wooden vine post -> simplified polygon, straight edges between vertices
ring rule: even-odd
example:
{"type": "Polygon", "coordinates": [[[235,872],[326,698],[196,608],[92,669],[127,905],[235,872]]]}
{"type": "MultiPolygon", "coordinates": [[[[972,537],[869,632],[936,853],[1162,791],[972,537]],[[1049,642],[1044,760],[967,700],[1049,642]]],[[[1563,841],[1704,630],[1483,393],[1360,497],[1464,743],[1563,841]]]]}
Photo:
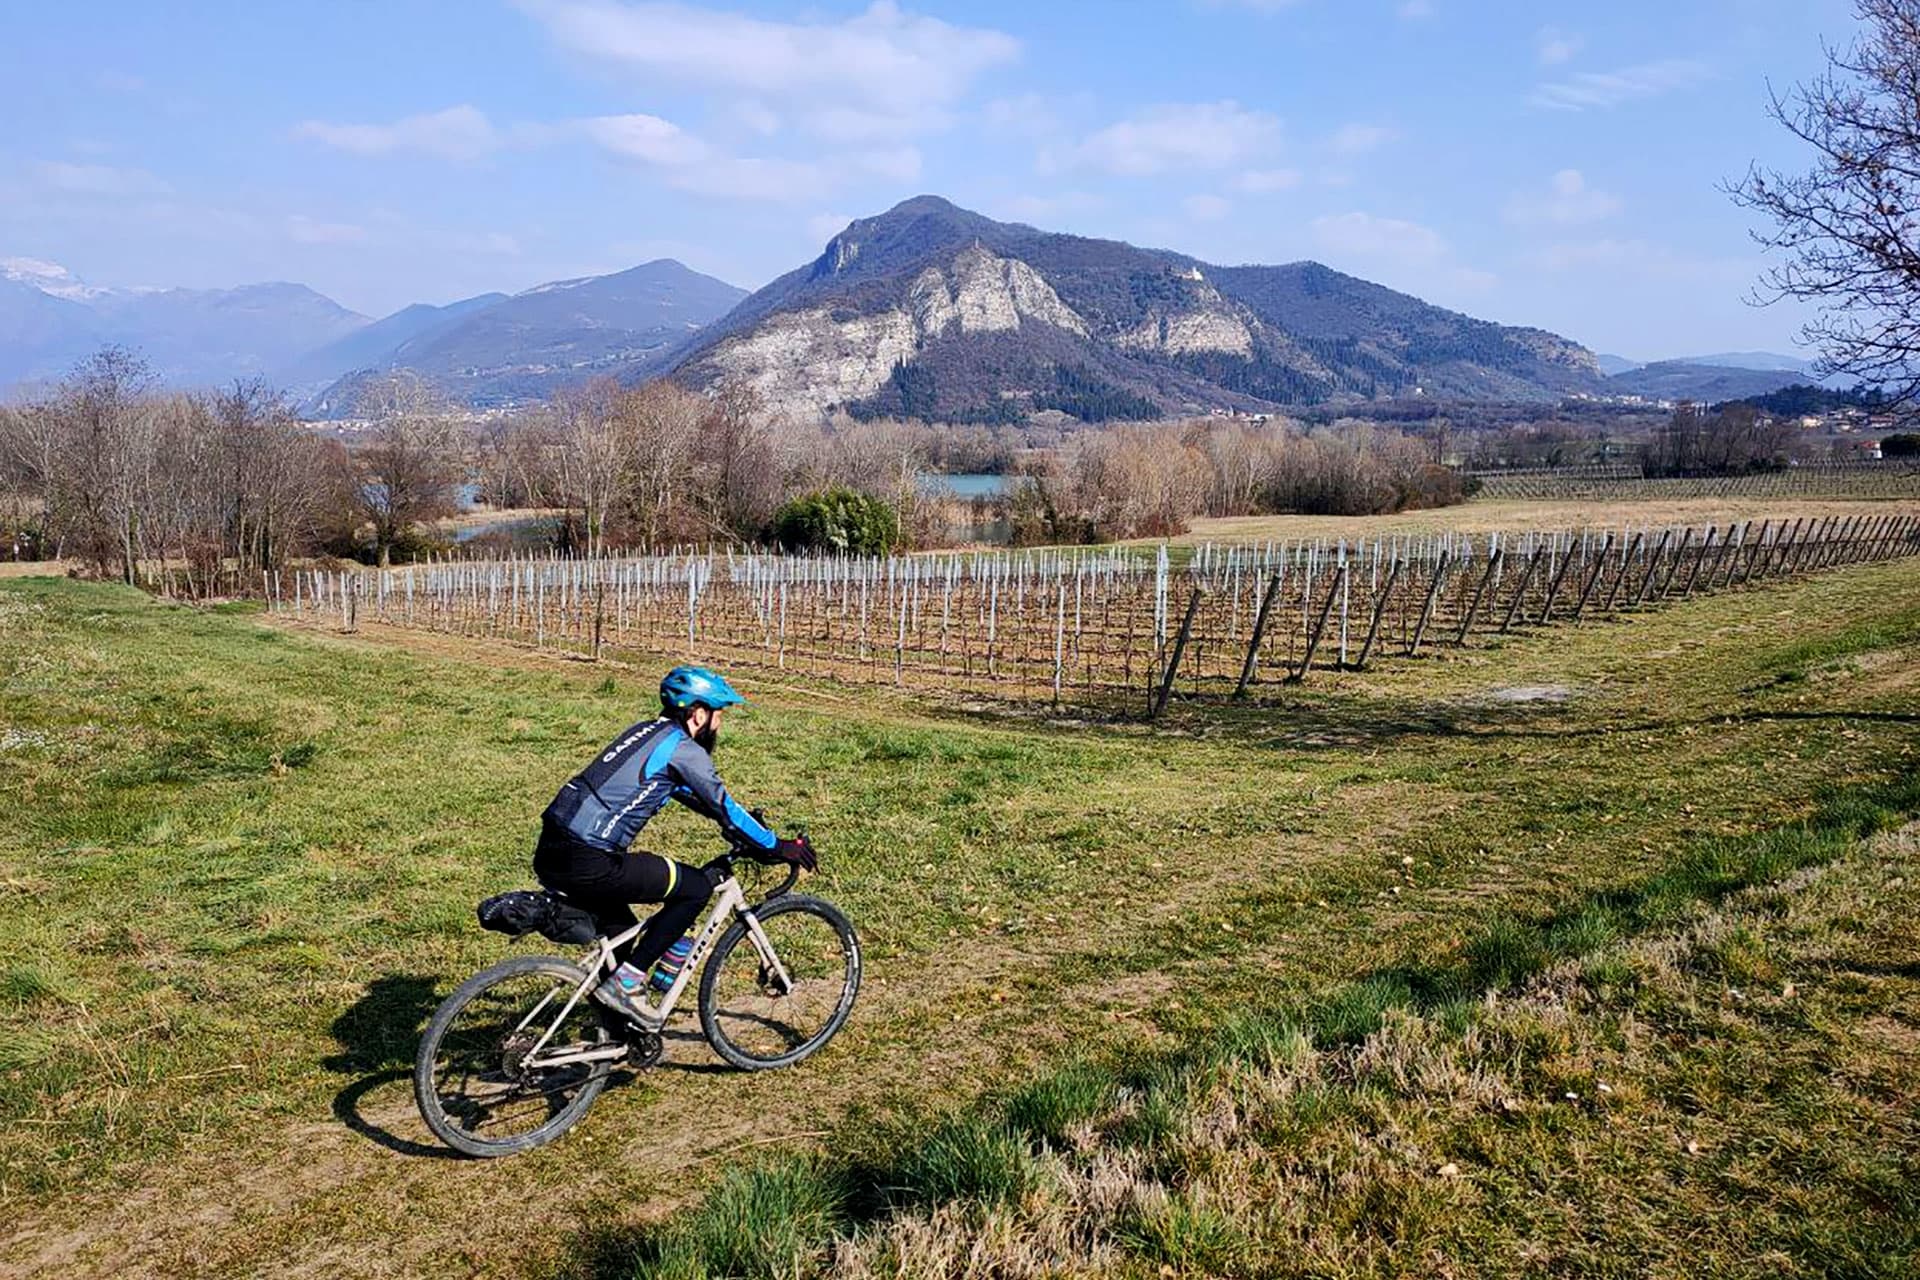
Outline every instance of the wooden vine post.
{"type": "Polygon", "coordinates": [[[1193,589],[1162,680],[1150,710],[1150,718],[1157,718],[1163,711],[1169,699],[1176,676],[1191,633],[1195,616],[1205,590],[1203,586],[1196,584],[1193,589]]]}

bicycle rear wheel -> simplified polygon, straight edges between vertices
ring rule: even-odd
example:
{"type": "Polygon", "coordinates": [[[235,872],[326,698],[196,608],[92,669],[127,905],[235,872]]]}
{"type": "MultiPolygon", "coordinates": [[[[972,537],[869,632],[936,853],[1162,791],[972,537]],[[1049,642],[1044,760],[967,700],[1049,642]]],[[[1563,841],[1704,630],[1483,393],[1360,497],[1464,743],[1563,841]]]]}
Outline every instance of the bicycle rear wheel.
{"type": "Polygon", "coordinates": [[[573,963],[553,957],[513,957],[468,979],[444,1001],[429,1022],[416,1059],[415,1094],[422,1116],[433,1133],[449,1146],[469,1156],[490,1157],[525,1151],[553,1140],[579,1120],[605,1086],[615,1061],[566,1062],[542,1069],[527,1064],[535,1044],[553,1027],[539,1058],[606,1048],[613,1037],[590,995],[561,1013],[587,975],[573,963]]]}
{"type": "Polygon", "coordinates": [[[719,1057],[742,1070],[760,1070],[794,1065],[819,1050],[840,1030],[850,1013],[861,982],[861,957],[855,931],[840,910],[824,900],[798,895],[784,895],[753,911],[779,965],[771,964],[740,919],[720,939],[702,974],[699,1003],[703,1032],[719,1057]]]}

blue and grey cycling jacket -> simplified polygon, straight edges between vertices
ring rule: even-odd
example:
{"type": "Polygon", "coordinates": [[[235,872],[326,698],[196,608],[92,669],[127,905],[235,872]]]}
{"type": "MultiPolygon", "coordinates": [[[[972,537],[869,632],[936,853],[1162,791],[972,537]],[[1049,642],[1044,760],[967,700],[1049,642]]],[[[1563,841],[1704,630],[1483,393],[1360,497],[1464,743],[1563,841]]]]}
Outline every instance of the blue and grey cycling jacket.
{"type": "Polygon", "coordinates": [[[631,726],[560,790],[543,815],[547,824],[590,846],[624,852],[648,820],[672,799],[717,823],[730,840],[770,850],[776,845],[776,835],[747,812],[729,794],[716,771],[710,754],[673,721],[663,718],[631,726]]]}

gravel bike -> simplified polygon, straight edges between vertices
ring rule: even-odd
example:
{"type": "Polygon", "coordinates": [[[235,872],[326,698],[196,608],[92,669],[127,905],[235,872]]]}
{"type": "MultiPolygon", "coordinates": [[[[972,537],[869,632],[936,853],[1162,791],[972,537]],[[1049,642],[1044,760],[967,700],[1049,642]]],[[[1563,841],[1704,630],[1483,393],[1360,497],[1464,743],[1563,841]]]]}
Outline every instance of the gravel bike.
{"type": "MultiPolygon", "coordinates": [[[[592,998],[593,988],[617,967],[614,950],[640,933],[643,923],[612,937],[599,937],[578,963],[554,956],[517,955],[474,975],[450,993],[429,1021],[418,1052],[414,1076],[416,1100],[428,1128],[447,1145],[469,1156],[490,1157],[522,1152],[552,1141],[580,1121],[619,1066],[644,1069],[659,1061],[662,1038],[592,998]]],[[[709,912],[693,933],[691,952],[669,988],[647,1007],[663,1025],[698,972],[698,1013],[706,1040],[720,1058],[742,1071],[789,1067],[816,1053],[841,1029],[850,1013],[861,983],[861,951],[852,925],[837,907],[822,899],[790,892],[800,873],[796,865],[774,891],[751,905],[733,870],[744,851],[736,847],[705,865],[715,889],[709,912]]]]}

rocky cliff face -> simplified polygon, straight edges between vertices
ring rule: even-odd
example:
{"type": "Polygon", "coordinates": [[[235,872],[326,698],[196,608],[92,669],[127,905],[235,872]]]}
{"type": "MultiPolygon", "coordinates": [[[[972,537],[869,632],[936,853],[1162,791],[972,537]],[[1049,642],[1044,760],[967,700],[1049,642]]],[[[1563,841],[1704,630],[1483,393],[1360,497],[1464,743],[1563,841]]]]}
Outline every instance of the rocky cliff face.
{"type": "MultiPolygon", "coordinates": [[[[800,415],[815,415],[869,396],[887,383],[897,366],[910,362],[930,343],[943,337],[1012,332],[1029,323],[1048,325],[1084,338],[1088,331],[1084,320],[1026,263],[1000,257],[977,245],[961,251],[947,268],[928,267],[916,276],[902,304],[863,315],[847,315],[827,306],[779,312],[744,333],[721,341],[706,358],[724,378],[745,381],[770,403],[800,415]]],[[[846,245],[830,250],[837,256],[851,253],[846,245]]]]}
{"type": "Polygon", "coordinates": [[[1578,376],[1597,378],[1605,376],[1595,353],[1581,345],[1549,331],[1530,328],[1517,328],[1508,330],[1514,341],[1544,363],[1565,369],[1578,376]]]}
{"type": "Polygon", "coordinates": [[[1216,351],[1247,358],[1253,354],[1255,338],[1244,310],[1231,303],[1206,281],[1203,272],[1196,267],[1175,272],[1173,277],[1186,285],[1179,308],[1153,307],[1138,326],[1115,335],[1113,341],[1123,349],[1176,355],[1216,351]]]}
{"type": "Polygon", "coordinates": [[[1598,364],[1588,350],[1557,335],[1478,321],[1307,262],[1283,267],[1216,268],[1173,253],[1001,224],[933,197],[917,197],[884,214],[852,223],[816,259],[756,293],[691,343],[674,365],[673,376],[696,385],[745,380],[780,410],[809,417],[838,409],[961,421],[1011,421],[1041,407],[1121,406],[1127,412],[1181,413],[1218,407],[1263,408],[1390,395],[1467,396],[1544,399],[1599,384],[1598,364]]]}

